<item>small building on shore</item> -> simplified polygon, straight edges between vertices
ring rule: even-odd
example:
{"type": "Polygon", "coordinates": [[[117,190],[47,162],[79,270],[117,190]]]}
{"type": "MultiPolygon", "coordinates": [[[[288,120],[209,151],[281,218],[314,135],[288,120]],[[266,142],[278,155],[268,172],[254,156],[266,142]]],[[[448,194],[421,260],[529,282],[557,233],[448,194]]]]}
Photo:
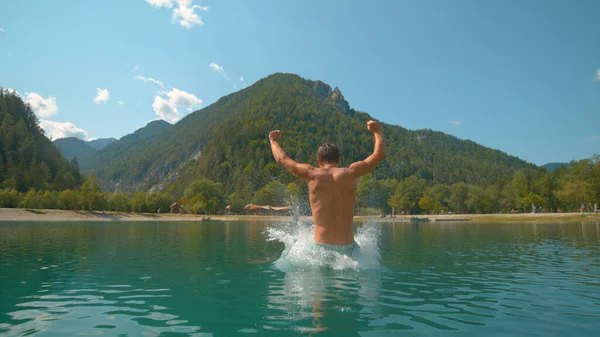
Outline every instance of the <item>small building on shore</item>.
{"type": "Polygon", "coordinates": [[[177,203],[175,203],[170,206],[170,213],[177,214],[183,214],[185,213],[184,208],[177,203]]]}

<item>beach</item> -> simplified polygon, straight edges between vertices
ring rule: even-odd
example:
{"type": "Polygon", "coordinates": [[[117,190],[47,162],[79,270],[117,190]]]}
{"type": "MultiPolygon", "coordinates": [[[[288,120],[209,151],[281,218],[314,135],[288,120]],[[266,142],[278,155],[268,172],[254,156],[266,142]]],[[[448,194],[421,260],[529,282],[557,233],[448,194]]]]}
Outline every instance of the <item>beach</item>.
{"type": "MultiPolygon", "coordinates": [[[[210,220],[223,221],[248,221],[275,222],[289,220],[292,216],[235,215],[210,215],[184,214],[155,213],[119,212],[109,212],[103,213],[99,211],[43,210],[5,208],[0,208],[0,221],[199,221],[210,216],[210,220]]],[[[376,216],[356,216],[355,220],[359,222],[373,220],[385,222],[402,222],[409,221],[414,217],[431,221],[466,221],[489,222],[532,221],[600,221],[600,215],[596,214],[562,213],[512,213],[510,214],[455,214],[433,215],[399,215],[393,218],[380,218],[376,216]]],[[[302,216],[302,220],[311,220],[309,216],[302,216]]]]}

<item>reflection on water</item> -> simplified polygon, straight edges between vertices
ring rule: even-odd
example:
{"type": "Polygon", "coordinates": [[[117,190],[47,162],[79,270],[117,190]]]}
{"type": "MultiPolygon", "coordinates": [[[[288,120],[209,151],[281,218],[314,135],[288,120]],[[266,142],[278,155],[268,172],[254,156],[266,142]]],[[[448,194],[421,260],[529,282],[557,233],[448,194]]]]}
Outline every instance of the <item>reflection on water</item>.
{"type": "Polygon", "coordinates": [[[370,268],[342,268],[305,265],[282,269],[276,262],[284,251],[284,244],[268,240],[267,224],[202,222],[197,223],[0,223],[0,336],[65,336],[88,335],[156,336],[307,335],[372,336],[408,334],[412,336],[447,335],[473,336],[478,335],[595,336],[600,325],[600,227],[597,223],[526,224],[434,223],[418,225],[403,223],[376,225],[378,265],[370,268]]]}
{"type": "Polygon", "coordinates": [[[271,283],[267,299],[271,308],[278,309],[282,314],[276,316],[268,317],[273,328],[285,324],[301,332],[308,332],[312,335],[323,332],[335,331],[345,336],[357,335],[359,320],[377,317],[373,310],[379,296],[381,273],[377,270],[362,271],[352,270],[338,271],[321,268],[317,268],[284,273],[285,275],[271,283]]]}

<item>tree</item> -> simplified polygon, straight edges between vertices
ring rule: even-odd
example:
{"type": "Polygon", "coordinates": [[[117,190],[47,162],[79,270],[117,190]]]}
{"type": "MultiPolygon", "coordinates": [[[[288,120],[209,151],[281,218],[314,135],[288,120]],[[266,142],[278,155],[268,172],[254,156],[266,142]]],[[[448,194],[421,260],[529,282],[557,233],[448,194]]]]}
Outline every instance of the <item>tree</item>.
{"type": "Polygon", "coordinates": [[[158,212],[159,209],[162,212],[166,212],[169,208],[172,203],[172,198],[166,193],[161,193],[156,192],[149,194],[147,201],[148,201],[149,212],[158,212]]]}
{"type": "Polygon", "coordinates": [[[573,210],[577,210],[579,206],[582,202],[586,196],[586,192],[588,189],[587,183],[585,181],[577,180],[573,180],[568,182],[559,190],[555,192],[556,196],[562,204],[568,206],[569,209],[573,210]]]}
{"type": "Polygon", "coordinates": [[[3,208],[14,208],[18,207],[20,202],[21,202],[22,196],[21,194],[14,189],[10,188],[11,189],[0,189],[0,207],[3,208]]]}
{"type": "Polygon", "coordinates": [[[80,208],[79,199],[80,199],[76,192],[70,189],[62,190],[58,195],[57,208],[65,210],[75,210],[80,208]]]}
{"type": "Polygon", "coordinates": [[[278,181],[271,181],[266,185],[258,190],[255,194],[252,200],[252,204],[279,206],[289,203],[286,197],[286,188],[283,184],[278,181]]]}
{"type": "Polygon", "coordinates": [[[513,189],[515,194],[514,199],[518,208],[524,208],[524,211],[526,211],[527,204],[523,204],[523,198],[529,193],[530,189],[529,184],[529,180],[526,174],[521,170],[516,172],[515,173],[512,181],[513,189]]]}
{"type": "Polygon", "coordinates": [[[539,195],[532,192],[530,192],[523,198],[522,203],[525,205],[532,205],[536,207],[544,207],[545,205],[545,200],[539,195]]]}
{"type": "Polygon", "coordinates": [[[440,205],[440,208],[443,209],[447,208],[450,195],[449,187],[441,184],[437,184],[426,189],[424,193],[430,197],[435,202],[440,205]]]}
{"type": "Polygon", "coordinates": [[[235,192],[230,194],[227,198],[227,204],[231,206],[232,212],[241,212],[246,204],[248,204],[249,203],[244,201],[244,200],[239,193],[235,192]]]}
{"type": "Polygon", "coordinates": [[[490,205],[484,190],[481,186],[469,186],[468,189],[467,199],[465,200],[465,204],[468,208],[470,212],[475,213],[484,213],[486,209],[488,209],[490,205]]]}
{"type": "Polygon", "coordinates": [[[149,212],[148,201],[148,194],[143,191],[138,191],[136,192],[135,192],[132,199],[131,200],[131,207],[133,211],[138,212],[149,212]]]}
{"type": "Polygon", "coordinates": [[[392,209],[392,213],[395,214],[397,209],[404,210],[409,214],[414,205],[414,202],[410,200],[407,196],[403,196],[399,194],[396,193],[391,196],[388,201],[388,205],[393,208],[392,209]]]}
{"type": "Polygon", "coordinates": [[[500,197],[500,204],[503,210],[506,211],[512,210],[513,208],[517,206],[516,200],[515,197],[516,194],[514,185],[511,183],[507,183],[509,184],[504,185],[500,197]]]}
{"type": "Polygon", "coordinates": [[[108,209],[112,211],[123,212],[127,212],[131,211],[132,207],[130,202],[126,195],[117,192],[117,193],[110,194],[107,199],[108,199],[108,209]]]}
{"type": "Polygon", "coordinates": [[[401,208],[409,213],[413,213],[416,211],[415,207],[420,199],[424,194],[426,183],[425,179],[421,179],[414,175],[399,182],[394,193],[400,195],[404,201],[401,208]]]}
{"type": "Polygon", "coordinates": [[[419,201],[419,207],[424,210],[430,214],[434,213],[440,206],[439,204],[435,202],[432,198],[426,195],[422,197],[419,201]]]}
{"type": "Polygon", "coordinates": [[[183,203],[187,206],[186,208],[193,213],[216,214],[224,212],[226,206],[225,202],[225,198],[223,194],[223,187],[220,183],[216,183],[207,179],[202,179],[194,181],[186,190],[185,189],[183,203]]]}
{"type": "Polygon", "coordinates": [[[459,182],[454,184],[450,186],[450,194],[449,205],[458,213],[466,213],[468,209],[466,202],[468,195],[469,189],[468,185],[463,182],[459,182]]]}
{"type": "Polygon", "coordinates": [[[375,192],[376,186],[376,180],[371,173],[360,177],[357,182],[356,197],[357,208],[364,208],[368,207],[373,204],[372,200],[373,200],[372,196],[375,192]]]}
{"type": "Polygon", "coordinates": [[[287,184],[285,191],[285,196],[287,203],[292,204],[297,203],[300,201],[301,195],[301,190],[299,186],[295,183],[292,182],[287,184]]]}
{"type": "Polygon", "coordinates": [[[98,210],[104,207],[105,201],[99,185],[95,175],[93,173],[85,180],[81,188],[80,195],[81,201],[81,205],[89,210],[98,210]]]}

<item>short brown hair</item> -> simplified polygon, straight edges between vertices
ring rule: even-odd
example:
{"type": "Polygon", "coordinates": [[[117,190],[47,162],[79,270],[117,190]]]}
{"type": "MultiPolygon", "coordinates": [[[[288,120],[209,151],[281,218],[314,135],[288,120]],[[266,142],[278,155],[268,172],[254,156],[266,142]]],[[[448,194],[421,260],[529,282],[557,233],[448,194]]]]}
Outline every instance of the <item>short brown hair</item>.
{"type": "Polygon", "coordinates": [[[320,146],[317,152],[317,159],[322,162],[325,163],[339,163],[340,158],[339,157],[339,153],[338,149],[336,145],[331,143],[324,143],[324,144],[320,146]]]}

